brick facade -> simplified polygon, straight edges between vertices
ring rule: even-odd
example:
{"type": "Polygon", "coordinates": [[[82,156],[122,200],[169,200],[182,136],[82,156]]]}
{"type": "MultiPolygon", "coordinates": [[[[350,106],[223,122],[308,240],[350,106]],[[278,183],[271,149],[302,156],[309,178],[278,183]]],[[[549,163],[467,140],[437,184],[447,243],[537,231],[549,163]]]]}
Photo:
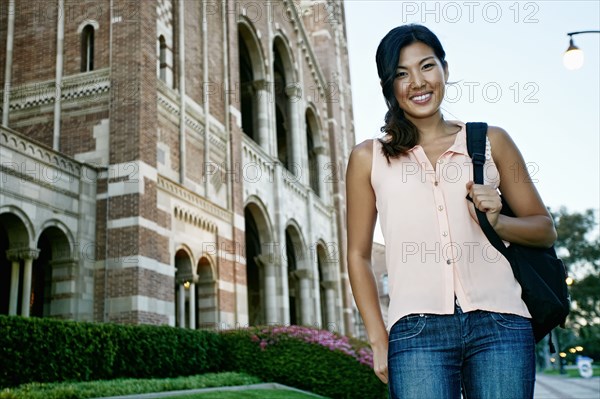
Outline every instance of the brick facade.
{"type": "MultiPolygon", "coordinates": [[[[93,213],[74,208],[71,219],[86,220],[86,224],[68,223],[68,213],[57,212],[53,220],[69,226],[67,252],[74,252],[74,242],[92,247],[84,268],[79,256],[68,256],[80,264],[66,280],[83,282],[76,291],[56,295],[70,304],[66,310],[51,302],[42,316],[128,323],[170,324],[185,327],[245,325],[252,314],[261,322],[289,323],[294,316],[301,324],[333,324],[338,331],[352,334],[355,330],[345,263],[344,187],[341,175],[354,139],[347,53],[342,1],[216,2],[169,0],[64,0],[64,9],[58,9],[61,0],[42,1],[16,0],[9,121],[10,135],[43,144],[47,150],[93,170],[94,178],[81,184],[88,191],[71,196],[87,202],[93,213]],[[275,41],[285,64],[286,96],[285,117],[288,151],[297,171],[290,172],[278,162],[273,63],[275,41]],[[64,25],[64,40],[59,131],[54,129],[57,32],[64,25]],[[240,59],[239,24],[244,24],[252,61],[252,87],[242,88],[240,59]],[[93,71],[80,71],[87,52],[81,30],[89,25],[94,28],[93,71]],[[306,148],[310,138],[316,148],[312,168],[320,173],[320,190],[310,190],[306,148]],[[242,118],[253,117],[263,138],[253,140],[242,131],[242,118]],[[252,117],[242,111],[242,90],[252,90],[255,113],[252,117]],[[258,297],[261,309],[249,309],[248,294],[258,297]],[[301,304],[302,314],[290,315],[291,299],[301,304]],[[286,252],[285,241],[293,236],[295,252],[286,252]],[[306,116],[309,109],[314,127],[307,133],[306,116]],[[254,221],[244,220],[250,208],[254,221]],[[183,66],[179,60],[181,49],[185,51],[183,66]],[[58,148],[51,148],[58,133],[58,148]],[[158,43],[161,35],[167,45],[158,43]]],[[[0,196],[0,222],[11,238],[28,223],[14,211],[27,202],[27,192],[19,192],[24,202],[16,202],[18,187],[13,195],[0,196]]],[[[8,0],[0,0],[0,43],[7,44],[8,0]]],[[[25,245],[36,249],[35,237],[44,231],[46,221],[32,215],[29,243],[25,245]]],[[[55,194],[25,207],[68,208],[55,194]]],[[[4,79],[6,51],[0,51],[0,79],[4,79]]],[[[29,162],[42,162],[41,155],[31,154],[29,162]]],[[[14,249],[11,243],[0,244],[0,251],[14,249]]],[[[5,294],[0,305],[13,303],[5,294]]]]}

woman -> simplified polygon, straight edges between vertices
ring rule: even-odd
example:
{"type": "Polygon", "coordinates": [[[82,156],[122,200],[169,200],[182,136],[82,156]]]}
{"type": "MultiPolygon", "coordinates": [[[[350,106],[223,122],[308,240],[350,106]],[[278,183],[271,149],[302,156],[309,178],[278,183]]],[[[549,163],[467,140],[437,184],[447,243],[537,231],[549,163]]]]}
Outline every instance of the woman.
{"type": "Polygon", "coordinates": [[[406,25],[393,29],[382,39],[376,54],[378,73],[388,110],[380,139],[367,140],[357,145],[351,153],[347,170],[347,222],[349,275],[354,297],[364,322],[373,352],[375,374],[389,386],[391,398],[461,398],[461,387],[465,398],[532,398],[535,378],[534,341],[528,311],[521,298],[521,289],[514,277],[509,263],[489,243],[477,222],[474,206],[483,211],[496,231],[504,241],[543,247],[552,245],[557,236],[553,222],[528,175],[524,160],[510,136],[501,128],[489,126],[484,185],[472,183],[472,164],[466,148],[466,134],[464,122],[444,120],[440,109],[449,73],[444,51],[437,37],[426,26],[406,25]],[[370,262],[373,233],[378,212],[385,240],[390,302],[386,329],[380,309],[375,281],[370,262]],[[501,204],[499,189],[517,217],[500,215],[501,204]]]}

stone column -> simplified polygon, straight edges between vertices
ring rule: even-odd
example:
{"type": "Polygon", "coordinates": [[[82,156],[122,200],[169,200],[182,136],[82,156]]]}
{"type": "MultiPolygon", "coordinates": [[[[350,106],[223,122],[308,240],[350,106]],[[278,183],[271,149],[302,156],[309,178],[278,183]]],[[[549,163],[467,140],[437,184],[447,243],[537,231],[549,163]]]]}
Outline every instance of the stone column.
{"type": "Polygon", "coordinates": [[[177,315],[178,319],[178,323],[180,328],[185,328],[185,294],[186,296],[184,284],[179,284],[178,300],[178,304],[179,314],[177,315]]]}
{"type": "Polygon", "coordinates": [[[58,0],[57,17],[56,66],[55,71],[55,100],[54,109],[53,142],[53,149],[58,151],[60,147],[61,117],[62,89],[63,65],[63,58],[65,16],[64,13],[64,0],[58,0]]]}
{"type": "Polygon", "coordinates": [[[294,272],[294,274],[299,280],[299,296],[301,312],[301,317],[300,324],[307,325],[311,322],[313,315],[314,304],[311,297],[311,291],[310,286],[314,275],[312,271],[307,269],[299,269],[294,272]]]}
{"type": "Polygon", "coordinates": [[[32,266],[33,260],[37,259],[39,254],[39,250],[35,249],[28,249],[20,252],[20,256],[24,261],[24,273],[23,284],[22,301],[21,316],[25,317],[29,317],[30,311],[31,284],[32,282],[32,266]]]}
{"type": "Polygon", "coordinates": [[[185,0],[179,0],[178,5],[178,21],[179,47],[178,51],[179,55],[179,83],[180,109],[179,132],[179,138],[180,142],[179,149],[179,175],[181,184],[185,186],[186,170],[186,130],[185,126],[186,110],[186,99],[185,76],[185,48],[184,19],[184,14],[185,0]]]}
{"type": "Polygon", "coordinates": [[[6,250],[6,256],[8,260],[12,262],[12,269],[10,290],[9,311],[8,315],[17,315],[18,298],[19,282],[20,261],[19,250],[6,250]]]}
{"type": "Polygon", "coordinates": [[[325,289],[325,299],[321,299],[326,301],[326,313],[325,317],[326,325],[324,328],[329,330],[330,325],[334,324],[333,325],[336,332],[340,332],[341,326],[337,326],[336,307],[336,281],[325,281],[321,283],[325,289]]]}
{"type": "Polygon", "coordinates": [[[303,149],[301,144],[300,135],[300,122],[297,104],[300,99],[300,87],[294,85],[290,85],[285,88],[285,93],[287,97],[287,113],[288,121],[287,138],[288,146],[292,146],[292,151],[290,152],[288,147],[288,166],[297,178],[296,180],[302,182],[306,179],[303,175],[302,160],[303,159],[302,154],[303,149]],[[289,159],[291,156],[291,162],[289,159]]]}
{"type": "Polygon", "coordinates": [[[263,79],[261,80],[257,80],[253,82],[254,91],[254,98],[256,99],[257,129],[257,134],[259,145],[270,155],[272,156],[269,136],[269,120],[268,109],[269,97],[271,93],[268,89],[267,81],[263,79]]]}
{"type": "Polygon", "coordinates": [[[316,173],[318,178],[318,186],[319,192],[318,196],[323,199],[330,198],[329,190],[329,186],[332,182],[332,179],[336,179],[340,178],[341,171],[336,169],[335,165],[330,165],[330,167],[326,167],[327,165],[327,158],[325,152],[326,150],[324,146],[319,146],[314,149],[316,156],[317,170],[313,171],[313,173],[316,173]]]}
{"type": "Polygon", "coordinates": [[[276,288],[277,281],[276,280],[276,269],[274,263],[269,261],[269,255],[262,254],[255,257],[255,261],[259,267],[260,275],[264,275],[264,285],[265,289],[264,293],[265,317],[265,323],[270,325],[279,323],[277,311],[276,288]]]}
{"type": "Polygon", "coordinates": [[[9,0],[8,11],[8,21],[7,32],[6,47],[5,70],[4,90],[3,97],[3,105],[2,124],[4,127],[8,127],[10,104],[10,94],[11,90],[13,49],[14,37],[15,13],[15,0],[9,0]]]}
{"type": "Polygon", "coordinates": [[[190,301],[190,305],[189,324],[191,329],[196,329],[196,287],[195,283],[191,282],[189,289],[190,301]]]}

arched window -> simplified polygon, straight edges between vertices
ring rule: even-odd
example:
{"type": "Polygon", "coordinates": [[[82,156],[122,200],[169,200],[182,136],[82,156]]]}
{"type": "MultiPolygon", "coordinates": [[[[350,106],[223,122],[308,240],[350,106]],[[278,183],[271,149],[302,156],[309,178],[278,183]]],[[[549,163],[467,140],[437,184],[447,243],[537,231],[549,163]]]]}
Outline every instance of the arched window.
{"type": "Polygon", "coordinates": [[[159,38],[159,73],[158,78],[166,83],[167,77],[167,46],[165,38],[162,34],[159,38]]]}
{"type": "Polygon", "coordinates": [[[95,30],[92,25],[88,24],[83,29],[81,35],[81,72],[88,72],[94,70],[94,40],[95,30]]]}
{"type": "Polygon", "coordinates": [[[281,162],[288,170],[292,169],[290,158],[291,148],[289,148],[288,138],[290,125],[288,110],[288,99],[285,92],[286,81],[285,70],[282,58],[278,48],[274,45],[274,64],[273,68],[274,72],[275,97],[276,119],[276,130],[278,153],[278,158],[281,162]]]}
{"type": "Polygon", "coordinates": [[[305,115],[306,134],[307,146],[308,167],[309,181],[310,186],[316,195],[320,196],[319,179],[320,179],[319,172],[318,157],[314,141],[314,135],[317,129],[316,128],[314,118],[314,114],[308,109],[305,115]]]}
{"type": "Polygon", "coordinates": [[[258,142],[257,132],[255,132],[256,119],[255,104],[255,91],[253,86],[254,76],[253,77],[252,63],[249,50],[241,33],[238,36],[239,51],[240,73],[241,97],[242,125],[242,130],[251,138],[255,141],[258,142]]]}

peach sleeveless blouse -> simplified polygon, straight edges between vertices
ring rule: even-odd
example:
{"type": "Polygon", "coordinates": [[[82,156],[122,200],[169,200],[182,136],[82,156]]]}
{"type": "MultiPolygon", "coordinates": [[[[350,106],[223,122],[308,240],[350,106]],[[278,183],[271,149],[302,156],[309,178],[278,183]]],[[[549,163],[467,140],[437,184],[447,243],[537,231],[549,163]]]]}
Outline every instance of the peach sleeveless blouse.
{"type": "MultiPolygon", "coordinates": [[[[515,279],[509,263],[489,242],[480,228],[467,197],[466,183],[472,179],[472,163],[467,150],[465,123],[457,121],[448,121],[461,126],[454,143],[438,160],[434,169],[421,146],[417,145],[388,165],[378,140],[373,139],[373,155],[371,181],[376,197],[376,205],[385,242],[390,302],[387,324],[388,331],[402,316],[415,313],[450,314],[454,313],[454,296],[458,301],[463,311],[484,310],[531,317],[521,297],[521,287],[515,279]]],[[[500,181],[499,174],[491,156],[491,148],[488,140],[486,150],[485,183],[498,188],[500,181]]]]}

